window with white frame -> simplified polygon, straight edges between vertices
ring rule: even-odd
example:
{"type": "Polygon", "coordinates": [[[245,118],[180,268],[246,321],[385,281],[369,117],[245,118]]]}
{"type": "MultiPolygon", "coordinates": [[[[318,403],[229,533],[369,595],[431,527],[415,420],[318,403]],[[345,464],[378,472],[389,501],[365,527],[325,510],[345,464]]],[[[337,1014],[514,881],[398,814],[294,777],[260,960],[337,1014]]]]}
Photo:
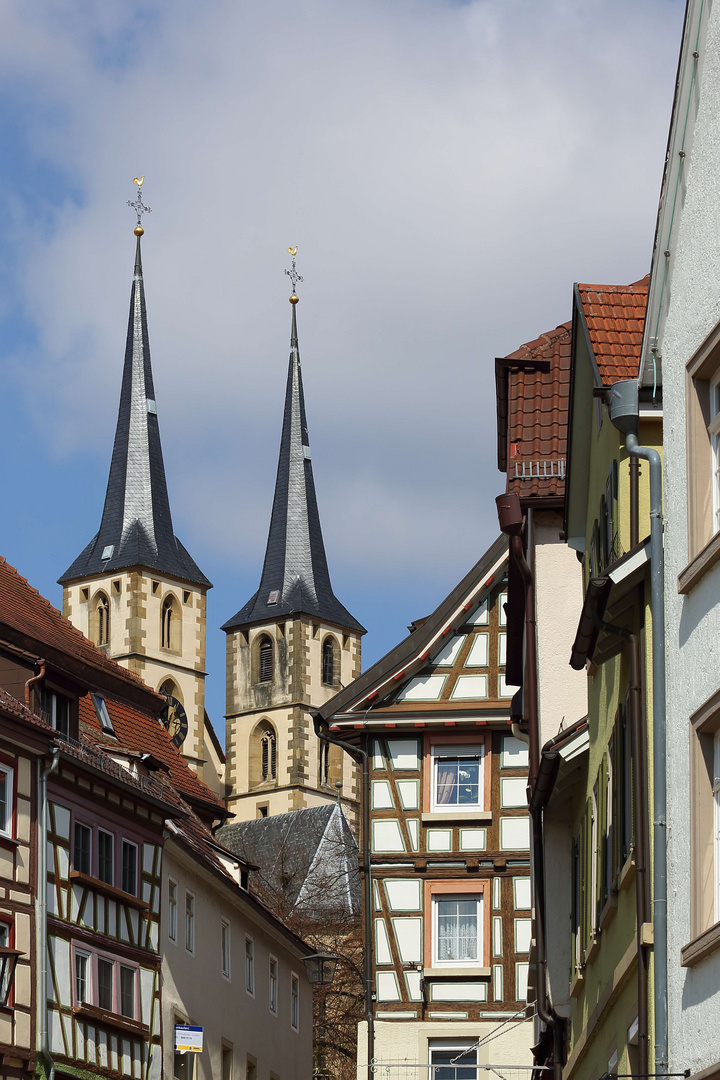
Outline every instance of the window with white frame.
{"type": "MultiPolygon", "coordinates": [[[[15,968],[12,964],[8,964],[3,968],[2,979],[0,982],[0,1006],[7,1006],[14,979],[15,972],[15,968]]],[[[4,921],[0,921],[0,949],[12,951],[10,948],[11,930],[11,924],[4,921]]]]}
{"type": "Polygon", "coordinates": [[[75,1005],[89,1004],[108,1012],[133,1020],[137,1018],[138,983],[139,969],[112,956],[75,949],[73,970],[74,980],[73,986],[75,1005]]]}
{"type": "Polygon", "coordinates": [[[229,979],[231,976],[231,954],[230,931],[230,925],[227,921],[223,920],[221,922],[221,969],[223,976],[229,979]]]}
{"type": "Polygon", "coordinates": [[[274,957],[270,955],[269,962],[269,1003],[270,1011],[277,1016],[278,1008],[278,960],[274,957]]]}
{"type": "Polygon", "coordinates": [[[75,1001],[77,1005],[91,1002],[90,968],[91,958],[90,954],[77,950],[75,953],[74,976],[75,980],[75,1001]]]}
{"type": "Polygon", "coordinates": [[[177,923],[178,919],[177,906],[177,895],[178,887],[176,882],[169,880],[168,885],[168,937],[173,941],[177,941],[177,923]]]}
{"type": "Polygon", "coordinates": [[[41,709],[43,718],[60,734],[70,738],[70,700],[44,687],[42,693],[41,709]]]}
{"type": "Polygon", "coordinates": [[[194,953],[195,945],[195,896],[191,893],[186,891],[185,904],[185,947],[188,952],[194,953]]]}
{"type": "Polygon", "coordinates": [[[254,943],[252,938],[246,936],[245,941],[245,971],[246,991],[253,996],[254,993],[254,943]]]}
{"type": "Polygon", "coordinates": [[[452,746],[448,747],[432,746],[432,811],[451,811],[468,812],[484,808],[484,744],[474,746],[460,747],[452,746]]]}
{"type": "Polygon", "coordinates": [[[477,1041],[466,1041],[432,1040],[429,1045],[430,1080],[477,1080],[477,1041]]]}
{"type": "Polygon", "coordinates": [[[4,765],[0,765],[0,833],[8,836],[12,836],[13,826],[13,783],[14,775],[12,769],[4,765]]]}
{"type": "Polygon", "coordinates": [[[137,845],[128,840],[122,839],[122,890],[131,895],[137,895],[137,889],[138,849],[137,845]]]}
{"type": "Polygon", "coordinates": [[[291,1008],[290,1017],[291,1027],[295,1030],[299,1030],[299,1004],[300,984],[298,975],[294,971],[291,975],[291,1008]]]}
{"type": "Polygon", "coordinates": [[[462,894],[455,896],[439,894],[432,897],[432,918],[433,966],[464,966],[478,964],[483,959],[483,896],[462,894]]]}

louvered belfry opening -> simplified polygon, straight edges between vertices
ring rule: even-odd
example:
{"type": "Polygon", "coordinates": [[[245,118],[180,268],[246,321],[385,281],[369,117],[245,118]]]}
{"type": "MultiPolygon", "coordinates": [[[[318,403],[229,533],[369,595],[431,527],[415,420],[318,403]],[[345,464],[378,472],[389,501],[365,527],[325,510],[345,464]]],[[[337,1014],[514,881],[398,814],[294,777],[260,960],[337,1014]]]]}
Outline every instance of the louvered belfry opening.
{"type": "Polygon", "coordinates": [[[273,647],[271,639],[264,635],[259,646],[259,681],[264,682],[271,681],[273,674],[273,647]]]}

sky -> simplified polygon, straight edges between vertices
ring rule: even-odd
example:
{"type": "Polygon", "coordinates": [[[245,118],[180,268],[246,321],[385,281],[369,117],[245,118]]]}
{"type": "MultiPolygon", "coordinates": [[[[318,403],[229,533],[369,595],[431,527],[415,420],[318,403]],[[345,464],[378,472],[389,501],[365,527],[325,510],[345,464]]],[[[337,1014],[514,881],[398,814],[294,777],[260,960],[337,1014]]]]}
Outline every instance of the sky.
{"type": "Polygon", "coordinates": [[[59,607],[58,579],[99,527],[117,415],[134,252],[133,177],[145,174],[143,262],[157,405],[176,534],[214,585],[208,600],[207,705],[219,733],[223,733],[225,636],[218,628],[250,598],[259,583],[273,494],[289,348],[288,246],[298,245],[298,324],[314,474],[334,591],[365,628],[364,667],[403,638],[409,621],[431,612],[498,535],[494,497],[504,489],[496,458],[494,360],[570,318],[573,281],[627,284],[649,271],[684,10],[679,0],[346,0],[172,0],[55,0],[51,5],[5,0],[0,11],[0,452],[4,461],[0,553],[59,607]]]}

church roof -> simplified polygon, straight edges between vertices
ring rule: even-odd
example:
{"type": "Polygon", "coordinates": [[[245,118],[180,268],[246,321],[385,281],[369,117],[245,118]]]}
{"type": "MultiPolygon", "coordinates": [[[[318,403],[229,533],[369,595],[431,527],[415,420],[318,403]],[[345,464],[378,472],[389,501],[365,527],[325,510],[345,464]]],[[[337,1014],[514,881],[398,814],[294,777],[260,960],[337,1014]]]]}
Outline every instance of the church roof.
{"type": "Polygon", "coordinates": [[[59,580],[61,584],[136,566],[150,569],[202,587],[211,585],[174,533],[163,460],[151,365],[140,244],[138,235],[119,412],[104,508],[99,531],[59,580]]]}
{"type": "Polygon", "coordinates": [[[306,903],[311,909],[356,914],[360,909],[360,884],[357,865],[357,846],[348,822],[338,804],[328,803],[263,818],[228,824],[216,831],[216,838],[227,848],[257,868],[255,879],[258,888],[287,912],[306,903]]]}
{"type": "Polygon", "coordinates": [[[302,613],[360,633],[366,632],[335,596],[331,585],[320,522],[313,476],[298,344],[295,305],[293,305],[290,356],[281,442],[275,492],[264,564],[259,590],[221,629],[228,631],[254,623],[271,621],[302,613]]]}

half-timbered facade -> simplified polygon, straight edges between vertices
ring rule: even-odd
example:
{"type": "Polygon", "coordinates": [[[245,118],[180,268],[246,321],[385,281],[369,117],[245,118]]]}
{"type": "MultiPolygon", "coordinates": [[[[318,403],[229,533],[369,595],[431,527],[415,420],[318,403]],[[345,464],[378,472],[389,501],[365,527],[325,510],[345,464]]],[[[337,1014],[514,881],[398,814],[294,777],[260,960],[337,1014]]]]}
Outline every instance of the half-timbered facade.
{"type": "MultiPolygon", "coordinates": [[[[439,1065],[454,1046],[476,1041],[503,1021],[509,1021],[493,1044],[492,1059],[519,1065],[528,1064],[532,1028],[525,1020],[531,911],[528,814],[526,798],[527,746],[512,733],[511,690],[504,681],[507,544],[501,537],[429,619],[414,624],[407,639],[319,711],[318,729],[330,738],[341,738],[369,755],[368,791],[362,796],[369,798],[369,856],[372,884],[372,922],[374,1046],[369,1048],[376,1063],[439,1065]]],[[[462,1057],[462,1066],[478,1066],[490,1059],[477,1047],[462,1057]]],[[[361,1032],[358,1062],[363,1069],[366,1040],[361,1032]]]]}
{"type": "Polygon", "coordinates": [[[48,845],[53,854],[47,865],[48,935],[48,1022],[50,1051],[54,1059],[136,1080],[147,1080],[161,1076],[160,948],[159,939],[163,822],[179,810],[168,802],[168,793],[149,776],[133,775],[85,739],[80,743],[59,743],[59,764],[51,779],[48,806],[48,845]]]}
{"type": "Polygon", "coordinates": [[[36,1016],[35,886],[37,863],[37,779],[39,765],[46,756],[53,732],[45,723],[0,687],[0,1051],[3,1077],[31,1077],[35,1064],[36,1016]]]}

